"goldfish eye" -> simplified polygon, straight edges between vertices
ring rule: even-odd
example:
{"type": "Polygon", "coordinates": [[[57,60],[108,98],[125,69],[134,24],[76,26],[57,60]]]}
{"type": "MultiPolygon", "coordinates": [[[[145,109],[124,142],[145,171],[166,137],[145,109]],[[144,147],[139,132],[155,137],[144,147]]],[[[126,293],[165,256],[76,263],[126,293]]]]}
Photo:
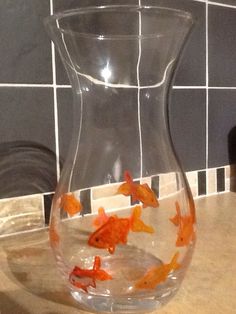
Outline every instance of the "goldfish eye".
{"type": "Polygon", "coordinates": [[[95,241],[98,242],[99,242],[99,237],[95,237],[95,241]]]}

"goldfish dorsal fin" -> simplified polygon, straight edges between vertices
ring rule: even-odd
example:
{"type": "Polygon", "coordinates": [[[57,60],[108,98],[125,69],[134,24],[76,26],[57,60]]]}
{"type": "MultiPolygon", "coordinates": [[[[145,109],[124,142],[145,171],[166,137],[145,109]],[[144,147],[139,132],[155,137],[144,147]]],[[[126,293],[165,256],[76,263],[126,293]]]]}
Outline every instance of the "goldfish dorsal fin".
{"type": "Polygon", "coordinates": [[[105,223],[106,223],[109,218],[106,214],[104,209],[105,208],[101,207],[98,210],[98,216],[93,220],[93,224],[95,227],[99,227],[105,223]]]}
{"type": "Polygon", "coordinates": [[[125,170],[124,174],[124,178],[127,183],[132,184],[133,184],[133,179],[129,171],[127,170],[125,170]]]}

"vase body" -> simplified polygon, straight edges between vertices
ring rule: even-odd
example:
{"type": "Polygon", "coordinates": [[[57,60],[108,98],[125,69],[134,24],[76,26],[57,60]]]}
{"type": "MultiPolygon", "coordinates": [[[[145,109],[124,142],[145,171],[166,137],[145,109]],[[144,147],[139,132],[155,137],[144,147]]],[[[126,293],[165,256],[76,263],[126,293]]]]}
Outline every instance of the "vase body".
{"type": "Polygon", "coordinates": [[[167,96],[177,59],[192,25],[192,18],[188,13],[170,9],[154,7],[122,6],[105,6],[84,8],[57,14],[46,19],[46,26],[61,56],[71,82],[74,100],[73,136],[70,140],[71,144],[53,200],[50,224],[50,242],[60,271],[71,293],[81,306],[91,311],[104,312],[135,313],[152,311],[169,300],[178,289],[190,262],[195,240],[195,218],[194,205],[188,184],[174,152],[170,138],[168,122],[167,96]]]}

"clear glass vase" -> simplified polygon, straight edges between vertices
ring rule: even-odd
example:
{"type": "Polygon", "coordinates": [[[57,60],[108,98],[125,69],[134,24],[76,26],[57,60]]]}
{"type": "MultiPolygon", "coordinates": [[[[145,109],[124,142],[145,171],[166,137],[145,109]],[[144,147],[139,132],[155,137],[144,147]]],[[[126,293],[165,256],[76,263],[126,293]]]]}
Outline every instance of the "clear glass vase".
{"type": "Polygon", "coordinates": [[[46,19],[46,27],[60,54],[72,85],[74,100],[74,130],[68,155],[53,200],[50,224],[50,243],[60,271],[72,295],[79,303],[82,308],[95,312],[146,313],[153,310],[166,303],[177,291],[190,263],[195,241],[195,215],[194,204],[188,184],[174,152],[169,132],[168,121],[167,96],[177,59],[193,23],[191,15],[185,12],[166,8],[124,5],[81,8],[56,14],[46,19]]]}

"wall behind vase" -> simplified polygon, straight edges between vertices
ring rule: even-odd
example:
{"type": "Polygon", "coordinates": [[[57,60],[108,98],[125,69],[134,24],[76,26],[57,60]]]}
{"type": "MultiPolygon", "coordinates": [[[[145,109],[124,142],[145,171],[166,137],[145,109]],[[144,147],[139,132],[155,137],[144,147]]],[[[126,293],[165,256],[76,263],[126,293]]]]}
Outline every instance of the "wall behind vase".
{"type": "MultiPolygon", "coordinates": [[[[42,22],[43,18],[54,12],[77,7],[78,5],[119,3],[124,4],[124,0],[117,1],[67,0],[6,0],[0,2],[0,110],[1,114],[0,133],[0,199],[28,194],[53,192],[67,151],[71,133],[72,102],[71,89],[62,64],[46,33],[42,22]]],[[[235,129],[236,123],[236,4],[234,0],[211,1],[195,0],[142,0],[141,3],[147,5],[158,5],[187,10],[195,16],[196,24],[180,61],[177,73],[174,80],[169,102],[170,125],[174,146],[186,172],[198,170],[197,179],[203,182],[203,194],[207,192],[206,183],[206,174],[210,168],[215,168],[220,183],[226,174],[220,170],[234,160],[234,152],[231,148],[236,140],[235,129]]],[[[125,2],[137,5],[138,1],[130,1],[125,2]]],[[[217,190],[224,190],[223,186],[218,185],[217,190]]]]}

